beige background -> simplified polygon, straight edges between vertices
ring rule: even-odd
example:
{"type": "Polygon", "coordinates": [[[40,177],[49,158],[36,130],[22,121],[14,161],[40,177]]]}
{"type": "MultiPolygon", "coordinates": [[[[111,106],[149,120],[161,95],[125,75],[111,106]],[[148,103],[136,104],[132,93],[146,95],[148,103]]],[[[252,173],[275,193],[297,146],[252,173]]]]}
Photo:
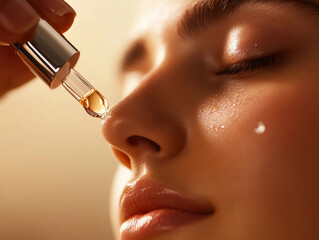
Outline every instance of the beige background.
{"type": "MultiPolygon", "coordinates": [[[[117,164],[100,132],[100,120],[89,117],[80,106],[62,87],[52,92],[40,81],[36,79],[23,88],[11,93],[0,101],[1,122],[0,131],[0,240],[7,240],[89,240],[112,239],[108,210],[111,179],[117,164]]],[[[136,11],[138,0],[67,0],[77,11],[78,15],[73,26],[66,36],[82,53],[77,69],[98,89],[109,99],[112,105],[119,100],[119,87],[116,83],[116,69],[118,57],[136,11]]]]}

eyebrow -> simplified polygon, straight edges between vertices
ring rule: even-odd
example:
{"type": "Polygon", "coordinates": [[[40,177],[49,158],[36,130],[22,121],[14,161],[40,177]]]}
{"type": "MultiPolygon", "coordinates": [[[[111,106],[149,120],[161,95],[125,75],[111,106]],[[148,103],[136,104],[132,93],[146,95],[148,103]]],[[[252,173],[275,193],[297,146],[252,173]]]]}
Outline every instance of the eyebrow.
{"type": "Polygon", "coordinates": [[[186,10],[183,16],[178,24],[178,34],[183,38],[191,37],[195,36],[198,32],[209,25],[224,19],[228,17],[246,3],[268,2],[272,2],[278,4],[292,4],[301,9],[305,9],[311,14],[315,15],[319,15],[319,3],[317,3],[312,0],[203,0],[194,4],[190,9],[186,10]]]}

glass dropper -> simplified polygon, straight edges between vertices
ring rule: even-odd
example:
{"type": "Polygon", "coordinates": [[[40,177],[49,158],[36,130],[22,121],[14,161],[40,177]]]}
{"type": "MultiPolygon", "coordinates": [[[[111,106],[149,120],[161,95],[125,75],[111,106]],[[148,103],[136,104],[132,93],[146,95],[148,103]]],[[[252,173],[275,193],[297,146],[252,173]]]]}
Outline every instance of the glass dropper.
{"type": "Polygon", "coordinates": [[[102,94],[98,91],[78,72],[74,69],[71,69],[69,74],[64,80],[62,84],[67,91],[83,106],[86,111],[90,116],[99,118],[103,119],[107,116],[109,108],[109,104],[102,94]]]}
{"type": "Polygon", "coordinates": [[[100,92],[95,89],[81,74],[74,69],[74,67],[78,60],[80,55],[79,51],[61,34],[59,33],[44,20],[40,19],[33,40],[27,42],[22,44],[18,43],[11,45],[14,47],[17,54],[25,63],[33,73],[43,80],[52,90],[62,84],[67,91],[81,104],[90,116],[102,119],[106,117],[108,113],[109,106],[107,101],[100,92]]]}

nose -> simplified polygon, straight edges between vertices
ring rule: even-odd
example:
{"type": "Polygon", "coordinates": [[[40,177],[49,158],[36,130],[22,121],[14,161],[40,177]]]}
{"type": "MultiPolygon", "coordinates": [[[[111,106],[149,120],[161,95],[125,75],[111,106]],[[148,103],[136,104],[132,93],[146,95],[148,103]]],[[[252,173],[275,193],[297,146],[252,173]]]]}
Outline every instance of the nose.
{"type": "Polygon", "coordinates": [[[180,153],[185,146],[186,138],[186,131],[181,118],[176,113],[176,108],[170,99],[176,97],[176,92],[172,86],[164,86],[168,79],[161,79],[154,74],[143,80],[139,87],[135,89],[132,93],[112,108],[107,118],[102,125],[102,132],[105,138],[111,145],[113,151],[122,164],[132,169],[138,169],[141,164],[151,164],[170,160],[180,153]]]}

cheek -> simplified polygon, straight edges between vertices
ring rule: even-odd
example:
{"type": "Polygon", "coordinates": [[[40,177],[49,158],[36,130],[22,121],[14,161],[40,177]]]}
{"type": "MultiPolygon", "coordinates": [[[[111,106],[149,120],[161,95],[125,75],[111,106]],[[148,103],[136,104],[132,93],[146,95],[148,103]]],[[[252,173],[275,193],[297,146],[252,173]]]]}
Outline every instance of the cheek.
{"type": "Polygon", "coordinates": [[[207,142],[215,142],[214,150],[228,151],[225,156],[229,155],[236,159],[241,156],[252,158],[263,159],[283,159],[315,157],[318,152],[315,146],[317,142],[319,134],[319,97],[318,92],[315,86],[304,84],[297,84],[287,82],[283,83],[277,83],[247,84],[246,86],[236,87],[224,95],[223,99],[210,101],[203,105],[199,115],[199,124],[201,127],[203,136],[207,142]]]}
{"type": "MultiPolygon", "coordinates": [[[[224,213],[224,221],[240,226],[246,222],[257,228],[282,226],[282,222],[286,222],[290,227],[295,223],[291,216],[291,211],[294,211],[295,219],[313,219],[319,211],[317,202],[319,194],[318,184],[319,158],[319,151],[317,146],[319,133],[319,96],[316,89],[300,84],[295,85],[288,83],[279,83],[260,84],[252,87],[246,86],[238,97],[230,97],[220,103],[219,110],[211,112],[212,101],[203,107],[199,123],[202,128],[200,136],[206,147],[205,155],[210,157],[205,163],[201,171],[201,176],[211,176],[210,180],[214,186],[214,192],[209,196],[216,201],[218,209],[224,213]],[[259,122],[263,123],[265,128],[262,134],[255,131],[259,122]],[[216,125],[216,130],[210,127],[216,125]],[[234,212],[238,213],[235,217],[234,212]]],[[[212,192],[209,187],[206,192],[212,192]]]]}
{"type": "Polygon", "coordinates": [[[218,182],[227,187],[229,196],[236,192],[243,195],[251,196],[255,193],[260,193],[263,197],[268,190],[269,196],[278,196],[283,188],[290,191],[292,195],[306,191],[308,186],[314,185],[319,167],[319,151],[317,147],[319,132],[319,96],[316,89],[302,84],[295,84],[287,83],[278,83],[260,84],[260,86],[247,87],[238,93],[239,97],[235,94],[218,104],[211,102],[205,106],[200,115],[200,124],[202,128],[202,137],[207,145],[211,145],[208,155],[216,157],[209,160],[205,166],[214,165],[214,169],[210,169],[218,182]],[[213,112],[212,106],[219,106],[213,112]]]}
{"type": "MultiPolygon", "coordinates": [[[[313,159],[318,156],[318,152],[315,146],[319,135],[318,126],[319,115],[318,114],[318,103],[319,101],[318,94],[302,87],[304,86],[284,86],[268,93],[266,92],[263,100],[257,104],[252,112],[251,119],[255,120],[259,119],[264,122],[267,129],[263,135],[258,136],[254,136],[255,146],[259,153],[265,156],[265,159],[274,159],[289,160],[293,159],[300,160],[313,159]]],[[[250,137],[251,141],[254,139],[250,137]]]]}

